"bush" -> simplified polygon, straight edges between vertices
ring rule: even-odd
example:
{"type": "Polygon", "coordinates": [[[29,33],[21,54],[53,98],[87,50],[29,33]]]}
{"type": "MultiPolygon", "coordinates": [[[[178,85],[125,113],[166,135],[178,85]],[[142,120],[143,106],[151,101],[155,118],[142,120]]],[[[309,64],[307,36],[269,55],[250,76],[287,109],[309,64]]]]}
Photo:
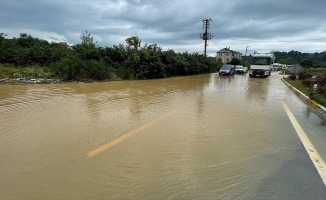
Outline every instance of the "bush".
{"type": "Polygon", "coordinates": [[[97,80],[103,80],[107,78],[107,70],[104,62],[100,61],[92,60],[87,63],[88,65],[89,63],[92,73],[92,74],[90,78],[97,80]]]}
{"type": "Polygon", "coordinates": [[[75,57],[72,58],[64,58],[62,59],[58,62],[51,65],[51,68],[57,76],[58,75],[61,79],[66,80],[80,80],[91,77],[91,70],[89,65],[87,62],[75,57]]]}
{"type": "Polygon", "coordinates": [[[326,86],[322,86],[318,88],[318,93],[321,94],[326,95],[326,86]]]}
{"type": "Polygon", "coordinates": [[[304,72],[309,73],[316,76],[321,75],[326,75],[326,70],[325,68],[323,69],[306,68],[302,69],[301,68],[300,72],[304,72]]]}
{"type": "Polygon", "coordinates": [[[296,75],[292,74],[291,75],[290,74],[288,78],[292,80],[295,80],[296,79],[296,75]]]}
{"type": "Polygon", "coordinates": [[[317,82],[316,79],[312,78],[308,78],[310,79],[303,79],[302,82],[303,85],[308,87],[313,85],[314,84],[318,83],[317,82]]]}
{"type": "Polygon", "coordinates": [[[300,80],[309,79],[307,78],[312,78],[313,75],[310,73],[305,72],[302,72],[298,73],[298,77],[300,80]]]}
{"type": "Polygon", "coordinates": [[[318,76],[316,79],[316,83],[320,86],[326,86],[326,75],[320,75],[322,76],[318,76]]]}

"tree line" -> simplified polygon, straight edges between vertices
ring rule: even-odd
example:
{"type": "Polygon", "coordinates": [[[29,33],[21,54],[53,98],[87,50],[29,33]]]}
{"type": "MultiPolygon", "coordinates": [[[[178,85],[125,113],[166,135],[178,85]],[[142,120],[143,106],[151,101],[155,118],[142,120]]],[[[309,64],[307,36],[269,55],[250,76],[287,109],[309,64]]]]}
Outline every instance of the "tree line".
{"type": "MultiPolygon", "coordinates": [[[[304,53],[297,51],[292,50],[288,52],[282,52],[276,51],[275,54],[275,63],[288,64],[286,65],[298,64],[298,63],[302,66],[308,68],[326,68],[326,51],[325,51],[318,53],[319,52],[311,53],[304,53]]],[[[251,60],[252,56],[251,53],[248,57],[247,55],[247,60],[251,60]]]]}
{"type": "Polygon", "coordinates": [[[326,51],[320,52],[319,54],[318,52],[312,53],[304,53],[297,51],[291,50],[293,51],[285,52],[275,52],[276,60],[278,63],[291,64],[299,63],[302,66],[307,68],[311,67],[312,68],[325,68],[326,66],[326,51]]]}
{"type": "Polygon", "coordinates": [[[173,76],[181,76],[215,72],[219,69],[220,64],[197,52],[193,53],[184,52],[180,53],[170,49],[165,51],[156,44],[142,44],[139,37],[133,36],[126,39],[126,44],[121,44],[110,46],[101,47],[95,42],[91,33],[86,30],[80,35],[81,43],[71,46],[64,43],[49,43],[48,41],[33,37],[25,33],[20,34],[19,38],[8,39],[4,33],[0,33],[0,65],[5,66],[10,66],[18,69],[37,66],[49,71],[48,75],[57,77],[64,80],[80,80],[91,79],[95,80],[114,79],[144,79],[163,78],[173,76]]]}

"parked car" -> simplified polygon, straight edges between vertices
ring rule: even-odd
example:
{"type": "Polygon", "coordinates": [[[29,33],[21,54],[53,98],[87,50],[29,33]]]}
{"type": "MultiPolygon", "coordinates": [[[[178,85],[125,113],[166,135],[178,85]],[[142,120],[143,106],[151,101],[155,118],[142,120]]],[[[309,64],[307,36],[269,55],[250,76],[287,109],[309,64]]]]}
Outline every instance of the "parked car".
{"type": "Polygon", "coordinates": [[[272,67],[272,70],[275,71],[280,71],[281,69],[281,64],[277,63],[274,63],[272,67]]]}
{"type": "Polygon", "coordinates": [[[232,65],[228,64],[224,64],[221,68],[219,72],[219,75],[234,75],[235,73],[235,67],[232,65]]]}
{"type": "Polygon", "coordinates": [[[236,65],[235,68],[235,73],[238,74],[244,74],[244,67],[241,65],[236,65]]]}

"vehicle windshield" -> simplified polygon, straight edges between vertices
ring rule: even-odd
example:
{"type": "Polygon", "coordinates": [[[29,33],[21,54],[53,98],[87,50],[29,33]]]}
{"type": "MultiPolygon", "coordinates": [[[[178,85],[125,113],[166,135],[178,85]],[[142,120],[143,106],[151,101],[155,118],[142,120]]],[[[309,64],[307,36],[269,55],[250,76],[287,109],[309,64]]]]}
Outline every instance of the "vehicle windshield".
{"type": "Polygon", "coordinates": [[[231,70],[232,66],[233,65],[223,65],[221,69],[222,70],[231,70]]]}
{"type": "Polygon", "coordinates": [[[252,58],[252,64],[255,65],[270,65],[271,61],[271,58],[265,57],[267,58],[261,57],[256,57],[252,58]]]}
{"type": "Polygon", "coordinates": [[[237,66],[234,68],[239,69],[243,69],[245,67],[241,66],[237,66]]]}

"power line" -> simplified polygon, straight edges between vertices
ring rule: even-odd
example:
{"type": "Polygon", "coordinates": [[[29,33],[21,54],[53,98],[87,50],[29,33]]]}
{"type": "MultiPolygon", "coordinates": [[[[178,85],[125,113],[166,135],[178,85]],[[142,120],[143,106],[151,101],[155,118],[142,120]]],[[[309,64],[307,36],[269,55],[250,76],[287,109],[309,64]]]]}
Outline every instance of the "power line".
{"type": "MultiPolygon", "coordinates": [[[[212,24],[214,27],[212,27],[211,27],[217,35],[213,37],[220,38],[235,41],[255,42],[282,42],[286,43],[287,42],[291,42],[318,41],[326,40],[326,38],[305,39],[301,40],[260,40],[244,39],[240,39],[227,37],[227,35],[220,31],[218,31],[214,28],[215,27],[217,28],[218,28],[213,22],[212,24]]],[[[172,2],[172,0],[168,0],[171,2],[167,2],[167,0],[160,0],[162,1],[169,5],[173,7],[173,9],[171,9],[171,7],[166,6],[156,1],[152,0],[151,1],[161,6],[178,13],[192,18],[198,21],[199,17],[204,17],[196,13],[175,2],[172,2]],[[183,8],[183,10],[179,9],[182,8],[183,8]]]]}
{"type": "Polygon", "coordinates": [[[222,48],[216,44],[213,40],[211,40],[216,46],[220,48],[221,51],[222,48]]]}
{"type": "MultiPolygon", "coordinates": [[[[174,3],[177,5],[171,4],[171,3],[164,0],[160,0],[174,7],[179,9],[180,10],[179,8],[183,6],[179,6],[181,5],[174,3]]],[[[184,9],[186,13],[191,15],[195,18],[199,17],[198,16],[197,14],[192,14],[194,13],[186,9],[184,9]]]]}
{"type": "Polygon", "coordinates": [[[171,2],[172,3],[177,5],[190,13],[194,13],[192,14],[199,17],[197,18],[206,18],[204,16],[200,15],[199,15],[196,13],[192,11],[177,3],[172,1],[172,0],[170,0],[171,2]]]}
{"type": "Polygon", "coordinates": [[[198,20],[200,19],[200,17],[204,18],[203,16],[199,15],[194,12],[193,12],[177,3],[173,2],[168,2],[165,0],[160,0],[162,1],[168,4],[168,5],[173,6],[173,9],[170,8],[172,7],[168,7],[158,2],[153,0],[150,0],[153,2],[163,7],[173,11],[177,12],[181,14],[192,18],[198,20]],[[180,7],[184,9],[182,11],[180,8],[180,7]],[[176,5],[173,5],[174,4],[176,5]],[[183,11],[184,10],[186,11],[183,11]]]}
{"type": "MultiPolygon", "coordinates": [[[[326,38],[319,38],[311,39],[295,40],[260,40],[244,39],[239,39],[227,37],[226,34],[222,34],[225,36],[214,36],[214,37],[226,39],[230,40],[239,41],[260,42],[294,42],[307,41],[311,41],[326,40],[326,38]]],[[[216,27],[217,27],[214,23],[213,21],[212,25],[216,27]]],[[[213,27],[212,28],[213,30],[217,30],[213,27]]],[[[218,32],[221,33],[223,32],[218,32]]]]}
{"type": "Polygon", "coordinates": [[[217,38],[221,38],[230,40],[241,41],[259,42],[292,42],[307,41],[311,41],[326,40],[326,38],[320,38],[312,39],[296,40],[259,40],[243,39],[238,39],[232,38],[220,37],[216,36],[217,38]]]}
{"type": "MultiPolygon", "coordinates": [[[[218,32],[223,34],[220,35],[225,35],[222,37],[227,37],[226,34],[223,33],[219,31],[218,32]]],[[[217,28],[218,28],[215,24],[214,22],[212,23],[214,27],[215,26],[217,28]]],[[[214,31],[216,29],[213,27],[214,31]]]]}
{"type": "Polygon", "coordinates": [[[153,0],[150,0],[153,2],[159,5],[168,9],[172,11],[177,12],[180,14],[185,15],[194,19],[199,20],[193,16],[190,16],[186,13],[187,14],[183,13],[182,13],[175,9],[172,9],[164,5],[162,5],[162,4],[157,2],[153,0]]]}

